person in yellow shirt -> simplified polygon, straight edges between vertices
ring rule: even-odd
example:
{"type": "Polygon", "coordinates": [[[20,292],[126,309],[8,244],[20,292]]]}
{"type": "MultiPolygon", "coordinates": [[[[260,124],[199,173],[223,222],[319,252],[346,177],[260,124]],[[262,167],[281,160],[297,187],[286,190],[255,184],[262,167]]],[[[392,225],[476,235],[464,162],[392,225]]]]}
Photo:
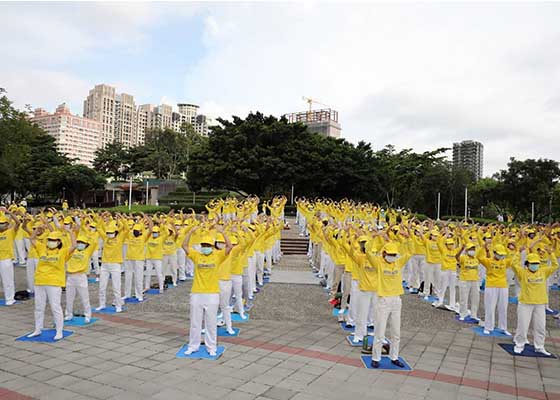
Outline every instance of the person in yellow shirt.
{"type": "Polygon", "coordinates": [[[517,262],[511,264],[521,287],[517,310],[517,326],[514,341],[515,345],[514,352],[518,354],[523,352],[527,339],[527,335],[530,323],[532,318],[533,324],[533,338],[535,351],[547,355],[551,354],[545,349],[546,321],[546,304],[548,303],[547,284],[547,280],[558,268],[558,263],[556,262],[549,266],[548,264],[543,265],[539,256],[534,253],[530,253],[527,258],[524,268],[517,262]]]}
{"type": "Polygon", "coordinates": [[[196,250],[190,247],[191,236],[200,228],[194,227],[186,237],[182,245],[186,253],[194,262],[194,278],[190,298],[190,317],[189,344],[184,354],[188,355],[199,350],[201,342],[202,323],[204,319],[205,331],[204,342],[209,355],[215,357],[217,350],[217,313],[220,300],[219,273],[219,267],[232,248],[228,235],[224,233],[223,227],[218,225],[215,229],[224,236],[225,246],[224,250],[218,250],[215,246],[215,236],[209,232],[204,233],[200,238],[196,250]]]}
{"type": "Polygon", "coordinates": [[[38,231],[36,231],[30,239],[31,245],[35,247],[39,256],[39,260],[35,275],[35,330],[27,337],[35,337],[40,335],[44,326],[44,316],[47,300],[49,301],[55,325],[56,333],[53,340],[59,340],[63,338],[63,313],[61,303],[61,297],[62,289],[65,285],[65,264],[74,251],[75,247],[67,248],[63,247],[62,237],[60,232],[52,231],[48,234],[46,244],[37,240],[38,231]]]}
{"type": "Polygon", "coordinates": [[[83,235],[79,235],[76,240],[74,232],[72,235],[71,233],[72,248],[76,248],[67,261],[66,273],[67,271],[66,282],[66,301],[65,320],[71,320],[73,317],[73,310],[74,300],[77,292],[80,298],[84,312],[85,320],[85,324],[90,323],[92,313],[89,296],[88,287],[87,273],[92,252],[94,251],[95,247],[90,245],[88,236],[83,235]]]}
{"type": "Polygon", "coordinates": [[[163,252],[162,267],[164,280],[166,276],[171,276],[173,288],[177,286],[178,269],[177,260],[177,242],[178,232],[173,224],[168,224],[162,228],[166,230],[166,234],[165,238],[163,242],[163,252]]]}
{"type": "Polygon", "coordinates": [[[505,335],[511,336],[507,329],[508,288],[506,271],[514,262],[518,258],[506,259],[507,253],[505,247],[500,244],[494,245],[492,253],[490,251],[490,244],[486,243],[484,248],[485,252],[479,256],[480,264],[486,269],[486,285],[484,295],[485,318],[484,319],[484,334],[489,334],[494,330],[495,324],[495,311],[498,310],[498,329],[502,331],[505,335]]]}
{"type": "Polygon", "coordinates": [[[242,319],[246,319],[244,307],[243,278],[244,272],[247,268],[248,259],[247,240],[242,230],[236,230],[235,234],[232,234],[230,239],[233,246],[239,251],[236,257],[231,257],[231,274],[232,288],[235,299],[234,308],[242,319]],[[234,245],[234,241],[238,241],[238,245],[234,245]]]}
{"type": "Polygon", "coordinates": [[[23,214],[19,214],[17,217],[20,222],[19,227],[16,232],[14,244],[15,244],[16,256],[16,264],[21,265],[26,265],[28,249],[25,242],[26,234],[25,230],[23,229],[25,222],[24,218],[25,209],[23,214]]]}
{"type": "Polygon", "coordinates": [[[462,322],[468,317],[478,321],[477,314],[480,300],[479,281],[479,262],[476,256],[476,244],[473,242],[467,242],[457,254],[458,267],[459,271],[459,299],[460,303],[459,310],[459,318],[462,322]],[[470,312],[468,306],[470,303],[470,312]]]}
{"type": "Polygon", "coordinates": [[[109,278],[111,279],[115,308],[116,313],[122,312],[122,307],[123,303],[121,291],[121,273],[123,261],[123,246],[128,234],[127,228],[125,223],[123,223],[123,218],[119,216],[117,221],[112,220],[104,224],[104,229],[99,230],[100,236],[103,240],[102,262],[100,275],[99,292],[99,306],[95,311],[102,311],[106,306],[106,294],[109,278]]]}
{"type": "Polygon", "coordinates": [[[451,237],[443,238],[438,241],[438,245],[441,256],[441,269],[440,280],[436,286],[436,292],[437,300],[432,305],[437,308],[443,306],[447,288],[449,288],[449,304],[445,307],[452,311],[458,311],[456,304],[456,279],[457,261],[456,257],[460,250],[457,248],[455,239],[451,237]]]}
{"type": "MultiPolygon", "coordinates": [[[[391,325],[391,343],[389,356],[393,364],[403,369],[404,365],[398,358],[400,346],[400,332],[402,301],[400,296],[404,293],[402,285],[402,270],[410,258],[410,254],[406,250],[406,246],[400,245],[393,242],[389,242],[384,245],[381,251],[381,255],[370,256],[368,259],[372,266],[377,269],[377,297],[375,336],[372,353],[372,360],[371,364],[373,368],[379,368],[383,343],[385,339],[386,329],[389,321],[391,325]]],[[[404,236],[408,237],[408,232],[403,232],[404,236]]]]}
{"type": "MultiPolygon", "coordinates": [[[[34,246],[30,246],[29,249],[26,266],[27,292],[31,294],[34,293],[34,288],[35,272],[39,257],[36,250],[34,246]]],[[[29,239],[37,229],[39,231],[36,239],[42,241],[46,240],[47,233],[44,228],[44,224],[39,221],[26,220],[23,225],[29,239]],[[31,230],[28,228],[31,227],[31,230]]]]}
{"type": "Polygon", "coordinates": [[[425,269],[426,255],[426,244],[423,235],[423,225],[419,225],[414,228],[413,234],[411,236],[412,246],[414,250],[411,258],[409,262],[410,276],[408,284],[410,293],[414,294],[418,294],[423,273],[425,269]]]}
{"type": "Polygon", "coordinates": [[[431,223],[429,235],[427,235],[424,239],[426,251],[426,262],[424,266],[424,284],[422,293],[418,293],[427,300],[431,293],[431,289],[433,286],[433,291],[435,295],[436,282],[438,282],[441,271],[441,255],[439,250],[438,241],[440,237],[440,233],[433,228],[433,221],[431,223]]]}
{"type": "Polygon", "coordinates": [[[145,218],[148,223],[148,229],[141,223],[134,224],[127,240],[128,242],[126,255],[126,259],[129,264],[130,273],[125,272],[125,282],[124,299],[132,297],[132,284],[134,281],[134,290],[135,298],[142,303],[143,299],[144,267],[146,260],[146,244],[150,237],[152,228],[153,226],[149,218],[145,218]]]}
{"type": "Polygon", "coordinates": [[[146,261],[146,265],[144,289],[146,291],[150,289],[152,275],[154,271],[157,277],[160,294],[164,292],[164,279],[162,267],[163,259],[163,245],[166,238],[165,231],[163,235],[159,226],[152,227],[152,232],[147,241],[146,261]]]}
{"type": "MultiPolygon", "coordinates": [[[[228,334],[232,335],[235,333],[232,326],[230,301],[232,290],[232,270],[234,262],[240,255],[242,248],[238,246],[238,241],[236,235],[230,235],[230,240],[232,248],[230,252],[223,260],[219,266],[219,277],[220,299],[220,308],[224,324],[225,324],[228,334]]],[[[216,248],[219,250],[224,250],[226,245],[224,235],[219,233],[216,238],[216,248]]]]}
{"type": "Polygon", "coordinates": [[[17,231],[19,230],[20,222],[14,214],[9,211],[4,207],[0,207],[0,278],[2,282],[5,299],[5,304],[8,306],[15,304],[14,296],[15,294],[14,269],[13,261],[14,257],[14,243],[17,231]],[[7,219],[6,215],[10,216],[11,222],[7,219]]]}
{"type": "Polygon", "coordinates": [[[99,225],[94,221],[89,221],[87,225],[84,229],[84,231],[87,235],[91,244],[91,246],[95,247],[93,252],[91,256],[90,264],[93,268],[87,272],[89,273],[94,272],[96,282],[99,282],[100,268],[99,260],[102,253],[103,245],[103,240],[99,233],[97,229],[99,225]]]}

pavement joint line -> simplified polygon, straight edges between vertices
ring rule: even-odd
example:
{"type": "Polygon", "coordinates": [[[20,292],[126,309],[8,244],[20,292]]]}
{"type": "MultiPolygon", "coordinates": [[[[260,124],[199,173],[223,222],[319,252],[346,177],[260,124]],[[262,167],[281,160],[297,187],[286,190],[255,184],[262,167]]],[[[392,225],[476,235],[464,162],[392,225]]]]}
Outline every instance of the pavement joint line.
{"type": "MultiPolygon", "coordinates": [[[[522,388],[510,385],[500,384],[482,380],[456,376],[438,372],[432,372],[419,369],[415,369],[412,371],[404,371],[388,370],[382,371],[394,374],[403,374],[412,377],[446,383],[456,384],[462,386],[466,386],[504,394],[521,396],[538,400],[556,399],[560,399],[560,393],[556,393],[522,388]]],[[[348,357],[336,355],[319,351],[309,350],[302,348],[282,345],[251,339],[245,339],[237,337],[220,337],[220,341],[239,345],[306,357],[314,359],[318,359],[359,368],[365,368],[360,360],[348,357]]],[[[138,320],[131,318],[112,315],[99,315],[100,319],[120,324],[147,327],[158,330],[175,333],[186,336],[189,331],[185,328],[181,328],[170,325],[138,320]]]]}

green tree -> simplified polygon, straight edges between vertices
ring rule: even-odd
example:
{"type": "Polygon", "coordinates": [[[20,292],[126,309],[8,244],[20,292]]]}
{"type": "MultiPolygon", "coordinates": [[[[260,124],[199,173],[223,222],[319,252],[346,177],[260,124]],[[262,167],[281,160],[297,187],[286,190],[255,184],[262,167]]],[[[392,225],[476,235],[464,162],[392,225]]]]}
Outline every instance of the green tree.
{"type": "Polygon", "coordinates": [[[71,205],[77,206],[81,205],[87,192],[94,189],[100,189],[104,187],[105,179],[94,170],[83,165],[65,165],[52,168],[43,175],[44,180],[51,193],[56,193],[61,198],[64,190],[71,205]]]}
{"type": "Polygon", "coordinates": [[[105,147],[97,149],[95,153],[95,158],[93,162],[93,168],[104,176],[109,178],[126,180],[130,167],[130,162],[129,153],[122,143],[115,141],[115,142],[108,144],[105,147]]]}

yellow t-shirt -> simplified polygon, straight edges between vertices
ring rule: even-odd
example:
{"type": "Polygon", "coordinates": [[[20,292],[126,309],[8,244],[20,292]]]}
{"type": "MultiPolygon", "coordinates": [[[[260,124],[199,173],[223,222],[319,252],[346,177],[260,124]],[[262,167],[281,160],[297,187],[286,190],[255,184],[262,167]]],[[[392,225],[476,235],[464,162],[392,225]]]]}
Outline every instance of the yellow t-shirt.
{"type": "Polygon", "coordinates": [[[360,277],[359,282],[359,289],[362,291],[377,291],[378,283],[378,274],[377,269],[371,263],[366,255],[360,252],[361,253],[354,254],[355,265],[355,269],[359,271],[357,275],[360,277]]]}
{"type": "Polygon", "coordinates": [[[108,238],[104,233],[100,233],[100,235],[104,241],[102,259],[102,263],[117,263],[121,264],[123,261],[123,245],[127,235],[123,232],[119,232],[116,237],[112,238],[108,238]]]}
{"type": "Polygon", "coordinates": [[[39,258],[35,273],[35,286],[52,286],[65,287],[65,265],[68,254],[68,249],[66,248],[52,250],[48,249],[46,245],[40,242],[36,242],[36,248],[39,258]]]}
{"type": "Polygon", "coordinates": [[[216,293],[220,294],[219,283],[219,267],[225,256],[225,252],[216,250],[214,249],[210,255],[204,255],[197,251],[191,250],[188,255],[194,264],[194,278],[191,293],[204,293],[209,294],[216,293]]]}
{"type": "Polygon", "coordinates": [[[444,271],[448,270],[452,271],[456,271],[457,263],[456,256],[459,250],[455,248],[450,249],[443,243],[439,242],[439,246],[441,258],[441,270],[444,271]]]}
{"type": "Polygon", "coordinates": [[[78,273],[86,273],[88,269],[89,265],[89,261],[93,252],[95,251],[95,247],[90,245],[82,251],[77,249],[75,250],[66,264],[66,269],[69,274],[78,273]]]}
{"type": "Polygon", "coordinates": [[[127,248],[126,259],[132,261],[142,261],[146,259],[146,243],[149,238],[147,231],[143,230],[141,236],[135,237],[131,232],[127,240],[127,248]]]}
{"type": "Polygon", "coordinates": [[[485,256],[479,258],[480,264],[486,268],[486,287],[491,288],[508,288],[506,271],[511,265],[512,261],[507,259],[499,260],[494,258],[496,257],[488,258],[485,256]]]}
{"type": "Polygon", "coordinates": [[[402,285],[402,270],[410,257],[408,254],[404,253],[393,263],[388,263],[381,255],[368,257],[369,260],[373,267],[377,268],[378,274],[378,281],[377,292],[378,296],[383,297],[398,296],[403,294],[404,292],[402,285]]]}
{"type": "Polygon", "coordinates": [[[515,262],[512,266],[518,280],[521,290],[519,297],[519,302],[525,304],[548,304],[547,282],[547,278],[554,273],[558,266],[548,267],[541,267],[534,273],[516,263],[515,262]]]}
{"type": "Polygon", "coordinates": [[[460,256],[459,267],[459,280],[464,281],[479,281],[478,268],[480,263],[476,257],[471,257],[465,254],[460,256]]]}
{"type": "Polygon", "coordinates": [[[441,257],[437,240],[433,240],[425,239],[426,251],[426,261],[427,263],[436,264],[440,264],[442,260],[441,257]]]}
{"type": "Polygon", "coordinates": [[[15,232],[14,228],[8,228],[0,233],[0,260],[13,259],[14,257],[14,246],[15,232]]]}
{"type": "Polygon", "coordinates": [[[161,260],[163,259],[163,246],[165,238],[160,234],[156,239],[151,235],[147,242],[147,246],[146,259],[161,260]]]}

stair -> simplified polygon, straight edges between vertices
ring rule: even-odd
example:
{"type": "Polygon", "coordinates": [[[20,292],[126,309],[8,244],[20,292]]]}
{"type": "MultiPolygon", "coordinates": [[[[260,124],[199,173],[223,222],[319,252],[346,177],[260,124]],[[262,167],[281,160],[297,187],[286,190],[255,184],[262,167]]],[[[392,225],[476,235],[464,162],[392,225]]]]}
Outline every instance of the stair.
{"type": "Polygon", "coordinates": [[[306,255],[308,250],[309,242],[308,238],[281,238],[281,250],[284,255],[306,255]]]}

